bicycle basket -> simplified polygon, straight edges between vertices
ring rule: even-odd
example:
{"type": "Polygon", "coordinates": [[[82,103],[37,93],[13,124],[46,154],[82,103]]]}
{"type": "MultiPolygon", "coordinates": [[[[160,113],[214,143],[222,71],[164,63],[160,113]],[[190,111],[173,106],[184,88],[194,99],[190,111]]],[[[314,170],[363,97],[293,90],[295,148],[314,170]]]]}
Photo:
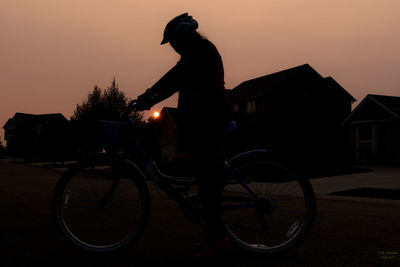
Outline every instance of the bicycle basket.
{"type": "Polygon", "coordinates": [[[125,123],[113,121],[99,120],[98,123],[98,138],[102,147],[108,152],[111,151],[116,151],[122,148],[122,147],[126,141],[128,134],[128,125],[125,123]]]}

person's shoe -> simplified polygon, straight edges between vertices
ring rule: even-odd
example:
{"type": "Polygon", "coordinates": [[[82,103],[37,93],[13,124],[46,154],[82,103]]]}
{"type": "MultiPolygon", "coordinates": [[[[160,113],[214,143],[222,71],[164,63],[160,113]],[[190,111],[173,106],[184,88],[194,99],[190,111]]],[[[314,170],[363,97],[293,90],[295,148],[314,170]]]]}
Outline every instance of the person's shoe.
{"type": "Polygon", "coordinates": [[[226,237],[216,242],[210,242],[204,241],[196,243],[193,244],[193,252],[192,257],[195,258],[199,258],[211,255],[223,247],[229,242],[229,239],[230,238],[226,237]]]}

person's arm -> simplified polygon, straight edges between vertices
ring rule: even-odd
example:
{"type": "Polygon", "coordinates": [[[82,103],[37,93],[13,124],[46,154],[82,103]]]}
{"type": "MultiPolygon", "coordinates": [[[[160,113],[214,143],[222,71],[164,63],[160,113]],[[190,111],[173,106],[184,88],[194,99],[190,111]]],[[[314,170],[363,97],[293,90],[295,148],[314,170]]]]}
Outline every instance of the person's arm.
{"type": "Polygon", "coordinates": [[[171,96],[178,91],[178,81],[181,75],[181,68],[179,63],[170,70],[158,81],[150,88],[146,90],[146,92],[138,97],[137,101],[139,106],[143,109],[150,109],[154,105],[162,101],[171,96]]]}

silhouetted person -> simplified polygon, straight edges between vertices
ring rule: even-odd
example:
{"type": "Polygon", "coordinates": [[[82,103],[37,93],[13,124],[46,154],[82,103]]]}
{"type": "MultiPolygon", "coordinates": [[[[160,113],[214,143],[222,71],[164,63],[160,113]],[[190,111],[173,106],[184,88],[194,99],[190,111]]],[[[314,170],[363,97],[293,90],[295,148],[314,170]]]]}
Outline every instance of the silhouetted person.
{"type": "Polygon", "coordinates": [[[226,94],[224,86],[224,75],[223,64],[219,53],[215,46],[196,31],[198,23],[186,13],[172,19],[166,26],[161,44],[169,43],[181,57],[178,63],[170,70],[164,76],[142,95],[138,97],[138,107],[142,110],[149,109],[155,104],[169,97],[177,91],[179,92],[178,111],[178,130],[180,141],[189,155],[199,182],[199,195],[204,211],[205,240],[197,246],[197,252],[193,256],[201,256],[228,242],[220,222],[219,197],[222,190],[224,181],[223,164],[223,134],[225,124],[230,120],[232,112],[232,106],[226,94]]]}

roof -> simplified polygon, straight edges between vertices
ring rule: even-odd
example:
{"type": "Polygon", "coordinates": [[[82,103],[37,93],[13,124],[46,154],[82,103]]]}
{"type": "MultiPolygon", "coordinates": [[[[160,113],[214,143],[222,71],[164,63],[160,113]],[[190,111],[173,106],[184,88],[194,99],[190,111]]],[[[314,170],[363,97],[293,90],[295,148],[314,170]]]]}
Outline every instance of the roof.
{"type": "Polygon", "coordinates": [[[360,114],[364,107],[370,103],[374,103],[376,106],[380,107],[382,111],[386,113],[387,115],[393,119],[400,119],[400,97],[394,96],[376,95],[372,94],[368,94],[353,111],[343,122],[342,125],[343,125],[349,122],[349,121],[356,120],[357,115],[360,114]]]}
{"type": "Polygon", "coordinates": [[[278,89],[295,82],[299,85],[306,83],[319,81],[323,78],[309,65],[306,64],[271,74],[250,80],[243,82],[233,89],[230,94],[230,97],[234,100],[244,99],[257,96],[264,95],[269,95],[278,93],[278,89]]]}
{"type": "Polygon", "coordinates": [[[61,113],[45,114],[33,114],[21,113],[17,112],[13,117],[9,119],[5,125],[2,127],[4,128],[10,123],[12,122],[16,125],[22,125],[25,127],[32,127],[38,123],[49,124],[62,123],[67,122],[67,120],[61,113]]]}
{"type": "Polygon", "coordinates": [[[340,97],[350,102],[354,102],[357,100],[349,93],[338,83],[331,77],[330,76],[325,78],[324,78],[309,91],[304,95],[306,95],[318,92],[324,92],[330,90],[334,90],[338,93],[340,93],[340,97]]]}
{"type": "Polygon", "coordinates": [[[394,113],[400,117],[400,97],[393,96],[379,95],[369,94],[368,96],[376,101],[385,107],[389,110],[394,113]]]}
{"type": "Polygon", "coordinates": [[[157,129],[166,118],[169,118],[173,124],[176,129],[177,127],[176,123],[177,121],[178,114],[177,112],[177,108],[167,107],[163,107],[163,108],[161,111],[160,121],[157,127],[157,129]]]}
{"type": "Polygon", "coordinates": [[[308,64],[304,64],[299,66],[278,72],[250,80],[243,82],[230,91],[229,95],[233,102],[248,99],[255,98],[260,96],[289,98],[288,96],[293,99],[304,96],[320,89],[325,89],[329,87],[342,92],[345,99],[351,102],[355,101],[355,99],[331,77],[324,78],[308,64]]]}
{"type": "Polygon", "coordinates": [[[12,117],[11,119],[10,117],[4,125],[3,128],[5,128],[10,125],[11,125],[15,126],[15,122],[14,124],[12,117]]]}

